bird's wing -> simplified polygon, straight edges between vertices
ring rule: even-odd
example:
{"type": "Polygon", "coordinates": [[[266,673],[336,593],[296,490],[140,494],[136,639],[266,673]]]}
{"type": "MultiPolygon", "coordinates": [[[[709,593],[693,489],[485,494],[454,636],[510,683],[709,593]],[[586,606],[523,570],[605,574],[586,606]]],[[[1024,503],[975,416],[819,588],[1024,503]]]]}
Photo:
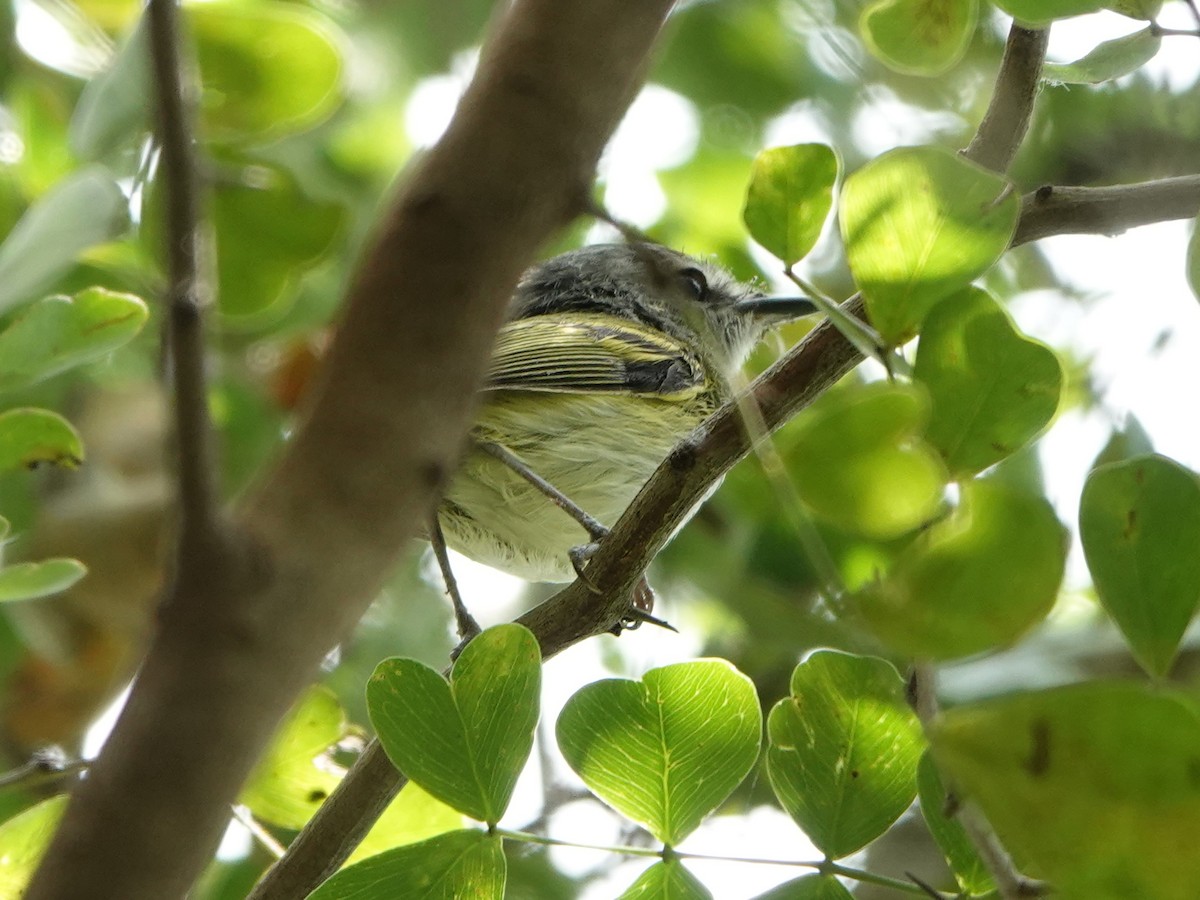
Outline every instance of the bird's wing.
{"type": "Polygon", "coordinates": [[[594,314],[547,314],[512,321],[499,330],[484,388],[489,391],[513,390],[567,393],[630,393],[684,401],[704,389],[704,374],[699,359],[682,344],[663,333],[617,317],[594,314]]]}

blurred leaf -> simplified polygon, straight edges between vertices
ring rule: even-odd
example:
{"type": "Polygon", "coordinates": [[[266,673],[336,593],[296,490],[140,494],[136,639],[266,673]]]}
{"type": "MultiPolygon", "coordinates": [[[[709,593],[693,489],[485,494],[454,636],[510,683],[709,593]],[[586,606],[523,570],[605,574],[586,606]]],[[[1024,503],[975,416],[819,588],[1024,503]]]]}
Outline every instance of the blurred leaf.
{"type": "Polygon", "coordinates": [[[1186,268],[1188,282],[1195,296],[1200,300],[1200,216],[1193,223],[1191,237],[1188,244],[1186,268]]]}
{"type": "Polygon", "coordinates": [[[1042,80],[1056,84],[1097,84],[1118,78],[1137,70],[1156,55],[1161,45],[1161,37],[1148,28],[1129,35],[1103,42],[1083,57],[1071,63],[1061,64],[1048,63],[1043,66],[1042,80]]]}
{"type": "Polygon", "coordinates": [[[930,832],[946,858],[962,890],[970,894],[982,895],[995,890],[993,879],[963,827],[957,820],[947,817],[945,809],[947,795],[932,757],[927,751],[921,758],[918,768],[917,779],[921,812],[930,832]]]}
{"type": "Polygon", "coordinates": [[[1022,335],[1002,306],[982,290],[972,287],[937,304],[923,325],[913,376],[928,389],[934,407],[925,438],[940,450],[952,475],[958,477],[974,474],[1019,450],[1047,426],[1058,407],[1063,381],[1062,367],[1051,349],[1022,335]]]}
{"type": "Polygon", "coordinates": [[[591,683],[574,694],[562,710],[555,730],[565,760],[595,794],[622,814],[645,826],[658,839],[671,847],[681,841],[741,783],[756,761],[761,741],[761,712],[752,682],[725,660],[698,660],[649,670],[640,681],[608,679],[591,683]]]}
{"type": "Polygon", "coordinates": [[[258,819],[296,831],[304,826],[340,781],[340,776],[319,760],[347,734],[347,722],[344,713],[332,691],[322,686],[312,686],[298,699],[277,730],[272,743],[248,779],[239,799],[258,819]]]}
{"type": "Polygon", "coordinates": [[[1153,442],[1143,426],[1136,416],[1128,414],[1121,428],[1114,428],[1104,447],[1093,461],[1091,468],[1095,469],[1104,464],[1125,461],[1133,457],[1153,453],[1153,442]]]}
{"type": "Polygon", "coordinates": [[[840,163],[833,149],[823,144],[802,144],[765,150],[754,159],[743,217],[751,236],[789,268],[809,253],[819,237],[832,205],[833,190],[840,170],[840,163]]]}
{"type": "Polygon", "coordinates": [[[475,830],[458,830],[422,842],[387,851],[341,870],[308,895],[308,900],[433,900],[437,898],[470,898],[474,900],[501,900],[504,895],[506,863],[500,838],[475,830]]]}
{"type": "Polygon", "coordinates": [[[1020,198],[1004,178],[938,147],[913,147],[894,150],[881,156],[848,177],[841,193],[840,220],[848,261],[856,282],[865,297],[871,323],[888,341],[901,342],[913,336],[932,306],[989,269],[1007,248],[1019,214],[1020,198]]]}
{"type": "Polygon", "coordinates": [[[816,874],[810,874],[784,883],[763,894],[755,896],[752,900],[853,900],[852,894],[835,877],[816,874]]]}
{"type": "Polygon", "coordinates": [[[890,68],[901,73],[934,77],[947,71],[963,57],[974,33],[978,20],[978,0],[877,0],[863,11],[859,24],[864,41],[873,53],[890,68]]]}
{"type": "Polygon", "coordinates": [[[537,641],[525,627],[513,624],[490,627],[468,644],[452,668],[449,682],[436,671],[414,660],[394,658],[379,663],[366,688],[371,722],[387,754],[408,777],[434,796],[473,818],[493,824],[502,816],[530,751],[538,717],[541,663],[537,641]]]}
{"type": "Polygon", "coordinates": [[[1156,18],[1161,10],[1164,0],[1107,0],[1105,7],[1128,17],[1145,20],[1152,20],[1156,18]]]}
{"type": "Polygon", "coordinates": [[[208,139],[223,142],[264,142],[306,130],[326,119],[342,101],[342,59],[339,44],[343,39],[329,18],[297,4],[261,0],[250,5],[220,0],[213,2],[190,4],[186,7],[190,32],[194,39],[202,86],[200,103],[201,133],[208,139]]]}
{"type": "Polygon", "coordinates": [[[1193,899],[1200,880],[1200,856],[1194,852],[1194,836],[1200,829],[1200,781],[1197,777],[1196,747],[1200,746],[1200,718],[1189,700],[1134,682],[1094,682],[1006,697],[947,710],[934,724],[930,735],[935,759],[954,785],[978,804],[1022,869],[1053,884],[1056,895],[1071,900],[1193,899]]]}
{"type": "Polygon", "coordinates": [[[426,840],[437,835],[463,828],[464,819],[463,815],[434,797],[410,781],[386,808],[347,860],[346,866],[390,849],[426,840]]]}
{"type": "Polygon", "coordinates": [[[897,537],[927,522],[939,510],[947,474],[933,449],[920,440],[930,413],[928,398],[920,388],[880,382],[840,393],[797,418],[790,435],[789,457],[797,461],[790,470],[802,499],[818,516],[849,530],[880,539],[897,537]]]}
{"type": "Polygon", "coordinates": [[[712,900],[712,895],[696,877],[677,859],[659,861],[642,873],[630,887],[620,895],[619,900],[712,900]]]}
{"type": "Polygon", "coordinates": [[[1105,7],[1105,0],[994,0],[997,6],[1024,24],[1034,26],[1044,26],[1056,19],[1065,18],[1095,12],[1105,7]]]}
{"type": "Polygon", "coordinates": [[[73,298],[55,295],[34,303],[0,334],[0,390],[11,390],[26,386],[108,353],[132,339],[142,328],[148,317],[147,305],[138,297],[95,287],[81,292],[73,298]]]}
{"type": "Polygon", "coordinates": [[[905,699],[903,680],[886,660],[819,650],[793,670],[790,697],[776,703],[768,718],[767,770],[772,787],[784,808],[824,854],[833,859],[844,857],[878,837],[908,808],[916,794],[916,769],[923,745],[920,725],[905,699]]]}
{"type": "Polygon", "coordinates": [[[26,211],[0,247],[0,314],[42,292],[68,271],[82,251],[115,237],[126,229],[128,221],[126,199],[108,171],[102,167],[93,165],[79,170],[62,181],[26,211]]]}
{"type": "Polygon", "coordinates": [[[122,44],[106,70],[86,83],[69,125],[69,145],[82,160],[101,160],[124,145],[133,144],[148,128],[152,105],[151,81],[145,22],[143,17],[122,44]]]}
{"type": "Polygon", "coordinates": [[[1090,474],[1083,490],[1080,506],[1080,536],[1099,599],[1123,633],[1139,663],[1152,675],[1165,676],[1175,658],[1184,632],[1200,604],[1200,520],[1200,483],[1194,473],[1161,455],[1146,455],[1099,467],[1090,474]]]}
{"type": "Polygon", "coordinates": [[[954,513],[922,533],[899,557],[886,577],[860,591],[854,599],[865,620],[890,649],[913,657],[939,659],[962,657],[1011,643],[1048,614],[1055,601],[1065,566],[1066,534],[1049,503],[986,479],[963,483],[961,503],[954,513]]]}
{"type": "Polygon", "coordinates": [[[87,567],[77,560],[69,558],[58,558],[35,562],[24,562],[0,568],[0,603],[37,599],[65,591],[83,578],[87,572],[87,567]]]}
{"type": "Polygon", "coordinates": [[[81,439],[71,424],[57,414],[47,410],[31,408],[22,408],[0,413],[0,472],[20,468],[34,468],[46,463],[72,469],[83,461],[83,449],[81,439]]]}
{"type": "Polygon", "coordinates": [[[303,272],[321,260],[346,225],[346,210],[337,203],[316,200],[303,193],[290,175],[280,169],[250,166],[243,169],[244,180],[221,183],[213,193],[212,216],[217,245],[218,298],[220,311],[230,316],[247,316],[266,310],[290,292],[303,272]]]}
{"type": "Polygon", "coordinates": [[[24,896],[27,885],[45,852],[66,808],[68,797],[64,794],[43,801],[0,824],[0,881],[0,898],[19,898],[24,896]]]}

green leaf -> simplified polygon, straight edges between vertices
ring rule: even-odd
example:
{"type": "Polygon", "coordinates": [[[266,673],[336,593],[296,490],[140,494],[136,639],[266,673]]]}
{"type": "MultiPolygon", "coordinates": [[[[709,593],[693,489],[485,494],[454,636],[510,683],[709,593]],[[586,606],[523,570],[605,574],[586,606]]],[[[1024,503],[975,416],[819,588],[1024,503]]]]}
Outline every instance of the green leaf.
{"type": "Polygon", "coordinates": [[[59,593],[71,587],[86,575],[87,567],[77,560],[69,558],[57,558],[36,562],[24,562],[0,568],[0,603],[35,599],[59,593]]]}
{"type": "Polygon", "coordinates": [[[677,859],[659,861],[645,871],[626,891],[621,894],[619,900],[712,900],[712,895],[696,877],[677,859]]]}
{"type": "Polygon", "coordinates": [[[1121,77],[1137,70],[1156,55],[1161,45],[1161,37],[1148,28],[1128,35],[1101,43],[1083,57],[1071,63],[1059,64],[1049,63],[1043,66],[1042,77],[1044,81],[1056,84],[1098,84],[1121,77]]]}
{"type": "Polygon", "coordinates": [[[1162,8],[1163,0],[1107,0],[1105,7],[1126,16],[1137,19],[1150,21],[1156,19],[1162,8]]]}
{"type": "Polygon", "coordinates": [[[324,16],[295,4],[263,0],[249,5],[232,2],[191,3],[187,8],[189,29],[194,39],[202,87],[200,103],[202,135],[218,142],[264,142],[311,128],[327,118],[342,101],[341,54],[338,45],[342,39],[332,22],[324,16]]]}
{"type": "Polygon", "coordinates": [[[607,679],[585,686],[568,700],[557,722],[557,739],[565,760],[595,794],[619,812],[646,827],[656,838],[670,846],[680,842],[733,791],[755,764],[761,741],[761,714],[753,684],[725,660],[700,660],[652,669],[639,681],[607,679]]]}
{"type": "Polygon", "coordinates": [[[996,5],[1022,23],[1031,26],[1044,26],[1056,19],[1072,17],[1098,11],[1106,6],[1105,0],[995,0],[996,5]]]}
{"type": "Polygon", "coordinates": [[[0,336],[0,391],[21,388],[108,353],[126,343],[139,333],[149,316],[146,304],[136,296],[93,287],[78,293],[73,298],[57,295],[36,302],[20,315],[0,336]]]}
{"type": "Polygon", "coordinates": [[[0,413],[0,472],[21,468],[32,469],[44,464],[73,468],[82,463],[83,451],[81,439],[71,424],[57,414],[47,410],[34,408],[20,408],[0,413]]]}
{"type": "Polygon", "coordinates": [[[901,73],[926,76],[936,76],[949,70],[963,57],[974,33],[978,20],[978,0],[877,0],[864,10],[859,20],[860,31],[866,44],[873,54],[891,69],[901,73]]]}
{"type": "Polygon", "coordinates": [[[871,323],[888,341],[902,342],[915,334],[926,314],[940,301],[990,268],[1009,245],[1019,212],[1019,197],[1004,178],[936,146],[895,149],[874,160],[848,178],[841,193],[840,220],[848,261],[856,283],[864,294],[871,323]]]}
{"type": "Polygon", "coordinates": [[[451,807],[433,797],[418,785],[410,781],[387,807],[348,859],[347,866],[390,849],[426,840],[437,835],[463,828],[465,817],[451,807]]]}
{"type": "Polygon", "coordinates": [[[4,898],[19,898],[24,896],[25,890],[49,844],[65,811],[68,797],[64,794],[43,801],[0,824],[0,895],[4,898]]]}
{"type": "Polygon", "coordinates": [[[1140,664],[1153,675],[1165,676],[1175,658],[1183,635],[1200,602],[1200,508],[1200,483],[1194,473],[1163,456],[1147,455],[1096,468],[1089,476],[1083,490],[1080,507],[1080,538],[1100,601],[1121,630],[1140,664]]]}
{"type": "Polygon", "coordinates": [[[249,778],[239,799],[258,819],[297,831],[304,826],[340,781],[340,776],[318,762],[347,732],[346,716],[333,692],[324,686],[313,686],[299,698],[276,732],[271,745],[249,778]]]}
{"type": "Polygon", "coordinates": [[[790,267],[809,253],[819,237],[832,205],[833,190],[840,171],[840,162],[832,148],[822,144],[802,144],[765,150],[758,154],[753,164],[743,217],[751,236],[766,249],[790,267]]]}
{"type": "Polygon", "coordinates": [[[1187,252],[1186,272],[1188,282],[1195,296],[1200,300],[1200,216],[1193,223],[1191,237],[1189,241],[1187,252]]]}
{"type": "Polygon", "coordinates": [[[308,895],[308,900],[448,900],[452,898],[470,898],[474,900],[503,900],[506,877],[506,862],[500,838],[475,830],[460,830],[437,836],[423,842],[389,850],[341,870],[308,895]]]}
{"type": "Polygon", "coordinates": [[[1044,429],[1057,411],[1063,383],[1062,367],[1054,353],[1043,344],[1023,336],[1001,305],[985,292],[973,286],[939,303],[927,318],[921,333],[913,376],[928,389],[934,407],[925,438],[941,451],[951,474],[957,477],[974,474],[1019,450],[1044,429]]]}
{"type": "Polygon", "coordinates": [[[71,148],[82,160],[99,160],[136,141],[148,128],[152,105],[150,70],[144,16],[123,43],[107,69],[86,83],[70,120],[68,137],[71,148]]]}
{"type": "Polygon", "coordinates": [[[943,659],[965,656],[1012,643],[1051,611],[1065,566],[1066,534],[1049,503],[1042,497],[1029,495],[989,479],[964,483],[961,502],[953,514],[929,528],[904,550],[884,579],[859,591],[854,600],[869,626],[889,648],[912,657],[943,659]]]}
{"type": "Polygon", "coordinates": [[[213,194],[212,215],[217,247],[217,286],[220,311],[228,316],[245,316],[263,312],[294,290],[299,277],[328,254],[336,237],[343,231],[347,220],[347,210],[337,203],[318,201],[304,194],[291,176],[281,169],[253,166],[245,167],[243,179],[220,184],[213,194]]]}
{"type": "Polygon", "coordinates": [[[835,877],[816,874],[810,874],[784,883],[763,894],[757,896],[752,900],[853,900],[853,896],[835,877]]]}
{"type": "Polygon", "coordinates": [[[455,663],[448,681],[436,671],[414,660],[395,658],[381,662],[367,684],[367,702],[370,719],[389,758],[413,781],[434,796],[473,818],[493,824],[503,815],[518,777],[529,754],[538,717],[541,661],[537,640],[520,625],[502,625],[488,629],[469,643],[455,663]]]}
{"type": "Polygon", "coordinates": [[[1092,464],[1092,470],[1104,464],[1125,461],[1133,457],[1153,453],[1153,442],[1146,430],[1136,416],[1128,414],[1121,428],[1114,427],[1106,444],[1097,455],[1092,464]]]}
{"type": "Polygon", "coordinates": [[[922,815],[932,835],[948,861],[961,889],[966,893],[983,895],[996,889],[993,879],[963,827],[957,820],[948,817],[945,812],[946,792],[932,757],[927,751],[920,760],[917,775],[918,793],[922,815]]]}
{"type": "Polygon", "coordinates": [[[782,805],[821,851],[834,860],[854,852],[882,834],[910,805],[916,793],[916,768],[923,746],[920,724],[904,699],[904,683],[892,665],[884,660],[821,650],[796,667],[791,678],[791,696],[777,703],[768,717],[767,771],[773,788],[782,805]]]}
{"type": "Polygon", "coordinates": [[[1193,900],[1200,880],[1200,854],[1195,853],[1194,838],[1200,831],[1200,780],[1197,776],[1197,749],[1200,745],[1200,719],[1192,702],[1135,682],[1095,682],[1012,696],[950,709],[934,723],[930,739],[939,766],[956,788],[978,804],[1003,843],[1026,873],[1050,881],[1058,897],[1094,900],[1193,900]]]}
{"type": "Polygon", "coordinates": [[[880,382],[849,390],[831,397],[800,417],[789,433],[789,457],[797,461],[791,471],[802,500],[820,517],[852,531],[880,539],[895,538],[929,521],[940,508],[947,475],[935,451],[920,438],[930,414],[928,398],[922,390],[910,386],[880,382]]]}
{"type": "Polygon", "coordinates": [[[128,222],[128,208],[126,199],[108,171],[101,166],[88,166],[65,178],[26,211],[0,247],[0,314],[42,292],[53,284],[71,268],[82,251],[113,238],[125,230],[128,222]]]}

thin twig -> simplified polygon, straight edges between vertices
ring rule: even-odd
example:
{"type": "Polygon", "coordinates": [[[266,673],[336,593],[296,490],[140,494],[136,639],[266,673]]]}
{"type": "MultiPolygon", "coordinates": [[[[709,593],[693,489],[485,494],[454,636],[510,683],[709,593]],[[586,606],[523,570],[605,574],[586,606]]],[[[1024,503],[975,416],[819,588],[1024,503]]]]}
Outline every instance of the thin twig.
{"type": "Polygon", "coordinates": [[[87,770],[90,764],[88,760],[68,760],[62,750],[57,747],[48,747],[35,752],[27,762],[15,768],[0,774],[0,790],[18,786],[27,789],[39,786],[43,784],[56,782],[87,770]]]}
{"type": "Polygon", "coordinates": [[[231,809],[233,817],[250,832],[251,836],[269,853],[276,859],[281,858],[286,852],[287,848],[270,833],[254,816],[246,806],[239,804],[234,804],[231,809]]]}
{"type": "Polygon", "coordinates": [[[161,173],[166,211],[164,223],[168,273],[166,329],[174,401],[173,405],[182,542],[199,541],[207,543],[216,537],[219,503],[217,486],[213,429],[208,407],[203,316],[209,293],[201,248],[200,201],[193,131],[194,104],[184,82],[177,0],[151,0],[148,6],[149,45],[157,92],[157,139],[161,149],[161,173]]]}
{"type": "MultiPolygon", "coordinates": [[[[1047,891],[1045,885],[1022,874],[1018,869],[986,819],[973,805],[965,804],[958,809],[957,817],[968,838],[977,851],[981,860],[991,875],[1003,900],[1019,900],[1042,895],[1047,891]]],[[[939,712],[935,669],[929,662],[917,661],[910,672],[909,691],[914,710],[927,736],[939,712]]]]}
{"type": "Polygon", "coordinates": [[[1049,34],[1049,29],[1028,29],[1014,24],[1010,31],[989,106],[973,139],[963,153],[966,158],[994,171],[1003,172],[1007,170],[1022,143],[1027,132],[1040,80],[1049,34]]]}

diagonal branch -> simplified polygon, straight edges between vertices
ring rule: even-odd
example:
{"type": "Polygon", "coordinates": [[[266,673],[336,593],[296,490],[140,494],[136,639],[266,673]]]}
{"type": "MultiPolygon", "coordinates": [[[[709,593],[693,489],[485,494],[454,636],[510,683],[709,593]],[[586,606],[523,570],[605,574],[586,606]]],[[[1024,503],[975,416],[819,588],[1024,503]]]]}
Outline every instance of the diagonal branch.
{"type": "Polygon", "coordinates": [[[348,289],[343,320],[306,418],[277,464],[238,506],[230,523],[236,540],[223,542],[202,577],[178,577],[169,594],[151,647],[114,733],[73,799],[27,895],[30,900],[70,897],[158,900],[183,896],[213,854],[239,788],[295,694],[316,675],[325,652],[351,630],[432,508],[443,480],[458,458],[490,347],[517,278],[548,238],[580,209],[605,143],[633,96],[672,0],[601,0],[564,4],[555,0],[520,0],[504,6],[481,57],[475,78],[443,139],[419,163],[390,206],[348,289]]]}

